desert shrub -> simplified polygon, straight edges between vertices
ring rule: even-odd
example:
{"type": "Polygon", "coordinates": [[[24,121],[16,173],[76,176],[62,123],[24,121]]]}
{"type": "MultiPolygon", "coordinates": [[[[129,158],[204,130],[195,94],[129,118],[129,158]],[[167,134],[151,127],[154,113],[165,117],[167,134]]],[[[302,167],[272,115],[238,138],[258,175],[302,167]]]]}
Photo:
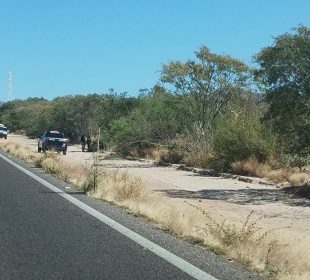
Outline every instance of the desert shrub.
{"type": "Polygon", "coordinates": [[[301,186],[306,185],[310,186],[310,175],[306,173],[297,173],[290,175],[288,178],[288,180],[292,186],[301,186]]]}
{"type": "Polygon", "coordinates": [[[123,155],[128,155],[130,150],[135,148],[140,149],[141,143],[145,143],[141,139],[146,139],[146,128],[147,126],[142,119],[140,120],[137,113],[133,113],[130,117],[124,117],[112,122],[111,125],[111,144],[116,145],[116,151],[123,155]]]}
{"type": "Polygon", "coordinates": [[[269,129],[263,126],[258,119],[252,118],[226,118],[220,122],[215,134],[213,145],[215,155],[212,164],[212,166],[220,171],[226,171],[230,169],[233,162],[242,161],[250,158],[254,158],[259,162],[264,162],[270,158],[271,156],[275,154],[276,146],[276,135],[269,129]]]}
{"type": "Polygon", "coordinates": [[[163,152],[160,153],[159,160],[163,162],[177,164],[175,163],[179,163],[183,158],[183,154],[180,152],[174,149],[168,149],[167,151],[163,152]]]}
{"type": "Polygon", "coordinates": [[[253,218],[253,211],[250,212],[243,223],[241,227],[237,226],[234,224],[229,224],[226,219],[220,223],[212,217],[205,211],[196,207],[196,209],[202,211],[207,220],[207,224],[199,229],[205,234],[210,234],[217,241],[219,245],[225,248],[230,247],[236,247],[241,246],[246,243],[259,242],[264,239],[274,230],[264,231],[261,228],[258,223],[263,217],[257,219],[253,218]]]}
{"type": "Polygon", "coordinates": [[[90,192],[96,192],[99,187],[99,186],[102,181],[103,175],[104,177],[104,172],[103,172],[101,167],[100,166],[100,159],[98,155],[97,154],[93,154],[92,159],[92,163],[90,167],[90,168],[84,170],[86,174],[86,180],[85,180],[83,185],[82,188],[85,193],[90,192]]]}
{"type": "Polygon", "coordinates": [[[133,177],[129,176],[127,172],[111,171],[106,170],[102,168],[98,176],[95,181],[92,173],[91,172],[84,183],[85,184],[84,188],[88,194],[92,195],[99,198],[121,204],[125,201],[133,199],[139,199],[143,195],[145,186],[141,179],[137,177],[133,177]]]}
{"type": "Polygon", "coordinates": [[[279,167],[297,167],[301,169],[302,169],[307,166],[310,165],[310,155],[308,154],[290,154],[280,153],[277,157],[277,163],[279,167]]]}
{"type": "Polygon", "coordinates": [[[262,177],[266,177],[270,169],[270,167],[266,164],[261,163],[255,158],[250,158],[245,160],[234,162],[231,165],[232,172],[236,174],[250,176],[262,177]]]}
{"type": "Polygon", "coordinates": [[[197,127],[193,127],[191,130],[187,130],[180,134],[175,137],[172,142],[176,150],[177,150],[183,155],[182,162],[189,166],[198,167],[208,167],[211,156],[211,147],[209,141],[205,140],[205,136],[197,127]]]}
{"type": "Polygon", "coordinates": [[[113,171],[105,169],[101,166],[100,157],[94,154],[91,166],[87,169],[85,169],[86,174],[86,178],[83,184],[82,189],[87,193],[110,201],[117,202],[122,202],[129,199],[135,199],[140,198],[142,194],[144,189],[144,185],[142,181],[139,177],[135,177],[129,176],[127,172],[121,172],[118,170],[113,171]]]}
{"type": "Polygon", "coordinates": [[[114,184],[114,199],[117,201],[121,202],[130,199],[136,199],[141,197],[144,187],[142,180],[138,177],[133,177],[129,176],[127,172],[122,172],[114,171],[116,172],[111,172],[110,175],[114,184]]]}
{"type": "Polygon", "coordinates": [[[47,172],[51,174],[59,175],[63,173],[64,169],[64,166],[60,163],[60,159],[58,155],[53,153],[47,153],[42,156],[35,161],[35,166],[38,167],[42,168],[47,172]]]}
{"type": "Polygon", "coordinates": [[[282,168],[278,169],[272,170],[267,173],[266,177],[271,180],[278,183],[282,182],[286,182],[288,178],[289,174],[289,170],[284,168],[282,168]]]}

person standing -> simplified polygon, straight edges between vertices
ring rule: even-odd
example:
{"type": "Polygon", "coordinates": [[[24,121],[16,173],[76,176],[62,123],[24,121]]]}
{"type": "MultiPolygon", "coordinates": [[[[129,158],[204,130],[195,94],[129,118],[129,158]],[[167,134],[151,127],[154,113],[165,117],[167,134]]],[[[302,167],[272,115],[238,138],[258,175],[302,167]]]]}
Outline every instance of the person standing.
{"type": "Polygon", "coordinates": [[[85,150],[86,142],[86,138],[83,134],[80,138],[81,143],[82,147],[82,152],[86,151],[85,150]]]}
{"type": "Polygon", "coordinates": [[[86,141],[87,144],[87,148],[88,152],[92,151],[91,148],[91,138],[88,134],[86,141]]]}

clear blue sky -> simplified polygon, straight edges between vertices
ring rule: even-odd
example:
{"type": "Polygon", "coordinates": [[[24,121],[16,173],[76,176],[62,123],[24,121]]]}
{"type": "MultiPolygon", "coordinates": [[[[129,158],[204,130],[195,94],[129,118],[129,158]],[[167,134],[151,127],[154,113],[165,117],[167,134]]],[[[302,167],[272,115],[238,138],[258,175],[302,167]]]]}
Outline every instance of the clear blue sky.
{"type": "Polygon", "coordinates": [[[251,57],[261,49],[273,43],[273,37],[280,35],[301,24],[310,27],[310,0],[109,0],[53,0],[49,1],[39,0],[0,0],[0,101],[6,101],[8,90],[8,71],[12,71],[13,85],[13,98],[18,99],[25,99],[29,97],[44,97],[48,99],[71,94],[106,93],[110,87],[119,92],[127,92],[131,95],[136,95],[140,88],[151,88],[159,79],[159,74],[162,65],[172,60],[186,60],[194,57],[194,52],[202,45],[206,45],[215,53],[226,54],[250,63],[251,57]]]}

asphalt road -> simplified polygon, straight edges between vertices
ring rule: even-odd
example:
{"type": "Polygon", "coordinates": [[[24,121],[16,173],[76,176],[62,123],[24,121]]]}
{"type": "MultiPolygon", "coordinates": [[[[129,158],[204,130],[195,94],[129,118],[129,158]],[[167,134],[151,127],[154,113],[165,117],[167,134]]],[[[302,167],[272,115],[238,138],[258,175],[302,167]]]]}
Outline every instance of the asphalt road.
{"type": "Polygon", "coordinates": [[[124,209],[120,209],[112,205],[90,198],[79,192],[72,187],[14,158],[7,160],[8,154],[0,153],[0,279],[178,279],[261,279],[255,275],[236,265],[196,245],[191,244],[164,232],[155,225],[128,214],[124,209]]]}

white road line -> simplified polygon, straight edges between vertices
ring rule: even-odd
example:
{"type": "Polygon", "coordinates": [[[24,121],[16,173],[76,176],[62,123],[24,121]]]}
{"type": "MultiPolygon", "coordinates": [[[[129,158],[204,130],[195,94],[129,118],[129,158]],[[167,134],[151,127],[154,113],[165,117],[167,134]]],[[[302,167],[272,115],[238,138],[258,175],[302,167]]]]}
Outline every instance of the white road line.
{"type": "Polygon", "coordinates": [[[86,212],[130,239],[167,261],[171,264],[177,267],[188,274],[196,279],[203,280],[218,280],[209,274],[186,261],[163,248],[129,229],[82,202],[54,186],[43,179],[24,168],[6,157],[0,154],[0,157],[15,167],[43,185],[64,198],[86,212]]]}

